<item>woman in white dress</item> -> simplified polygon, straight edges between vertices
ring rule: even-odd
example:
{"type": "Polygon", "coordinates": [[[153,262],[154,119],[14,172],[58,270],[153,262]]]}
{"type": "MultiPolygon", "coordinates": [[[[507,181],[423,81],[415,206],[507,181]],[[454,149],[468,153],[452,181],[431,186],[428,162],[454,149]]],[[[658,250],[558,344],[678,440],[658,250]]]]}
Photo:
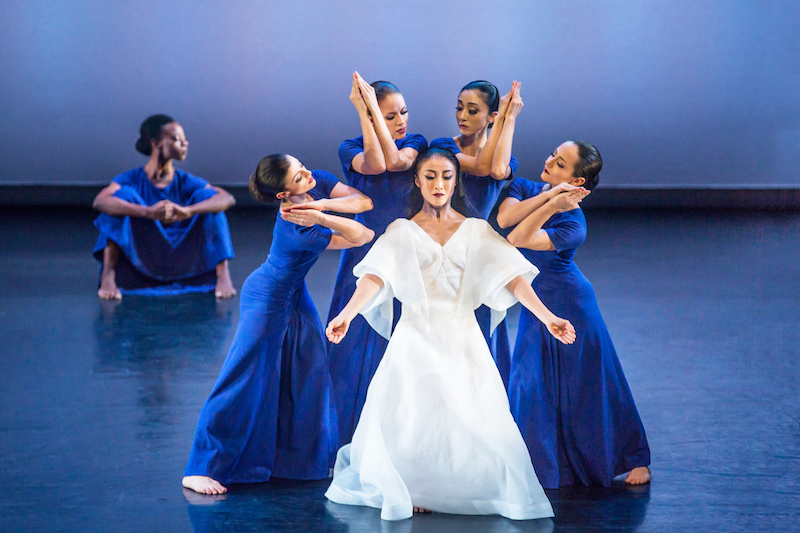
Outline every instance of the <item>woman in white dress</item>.
{"type": "MultiPolygon", "coordinates": [[[[352,441],[338,452],[332,483],[325,496],[335,503],[379,507],[384,520],[397,520],[411,517],[415,509],[458,514],[499,514],[513,520],[552,517],[552,508],[534,472],[525,443],[512,417],[503,383],[473,312],[483,303],[493,310],[493,327],[502,320],[507,308],[519,301],[544,323],[555,337],[566,344],[575,341],[575,330],[569,322],[552,314],[535,295],[530,282],[539,271],[480,218],[467,218],[451,206],[454,191],[460,189],[458,160],[448,150],[432,149],[417,159],[414,177],[423,207],[410,219],[396,219],[353,271],[360,281],[352,299],[327,327],[327,336],[334,344],[341,341],[359,310],[375,330],[391,341],[368,389],[366,401],[352,441]],[[402,315],[392,335],[392,298],[402,302],[402,315]]],[[[464,202],[462,194],[456,194],[456,201],[464,202]]]]}

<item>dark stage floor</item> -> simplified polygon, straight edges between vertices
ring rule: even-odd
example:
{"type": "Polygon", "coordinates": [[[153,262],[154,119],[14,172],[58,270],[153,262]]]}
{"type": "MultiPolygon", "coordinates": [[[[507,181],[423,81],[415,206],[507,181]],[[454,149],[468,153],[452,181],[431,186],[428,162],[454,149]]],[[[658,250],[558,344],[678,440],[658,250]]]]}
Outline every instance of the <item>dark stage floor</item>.
{"type": "MultiPolygon", "coordinates": [[[[251,486],[235,486],[220,500],[183,494],[180,483],[199,410],[215,379],[238,320],[238,299],[217,302],[211,294],[163,298],[127,297],[120,303],[103,303],[96,298],[97,265],[90,254],[96,236],[90,210],[6,209],[0,216],[0,384],[0,531],[272,531],[383,532],[662,531],[800,531],[800,214],[779,214],[588,211],[589,237],[576,260],[593,283],[649,435],[653,461],[653,485],[643,488],[580,489],[548,491],[557,515],[553,521],[514,522],[497,517],[419,516],[397,523],[381,523],[378,510],[332,505],[322,497],[327,483],[274,482],[251,486]]],[[[229,215],[237,254],[231,269],[237,287],[267,254],[273,215],[268,210],[242,209],[229,215]]],[[[313,270],[308,285],[325,318],[339,255],[328,251],[313,270]]]]}

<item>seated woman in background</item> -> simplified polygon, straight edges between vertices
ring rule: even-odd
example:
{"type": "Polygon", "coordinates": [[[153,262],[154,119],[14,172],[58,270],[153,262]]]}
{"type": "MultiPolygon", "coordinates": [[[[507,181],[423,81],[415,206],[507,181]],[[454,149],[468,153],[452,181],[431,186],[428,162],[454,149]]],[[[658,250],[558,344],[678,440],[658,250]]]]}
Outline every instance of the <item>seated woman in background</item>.
{"type": "Polygon", "coordinates": [[[102,264],[99,294],[100,299],[121,299],[122,293],[163,295],[214,291],[218,298],[229,298],[236,294],[229,272],[228,262],[234,255],[227,219],[223,212],[235,204],[233,196],[220,188],[211,186],[207,181],[174,167],[173,159],[182,161],[187,157],[188,145],[183,129],[175,120],[166,115],[151,115],[142,124],[136,150],[151,157],[146,165],[118,175],[94,198],[93,207],[103,213],[94,222],[100,233],[93,254],[102,264]]]}

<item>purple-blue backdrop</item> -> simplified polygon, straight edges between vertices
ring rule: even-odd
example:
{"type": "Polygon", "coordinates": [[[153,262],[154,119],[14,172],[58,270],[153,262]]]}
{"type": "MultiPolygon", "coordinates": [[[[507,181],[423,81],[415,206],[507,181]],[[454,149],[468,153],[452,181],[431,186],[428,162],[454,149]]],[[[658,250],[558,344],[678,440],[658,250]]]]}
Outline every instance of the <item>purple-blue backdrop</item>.
{"type": "Polygon", "coordinates": [[[459,88],[473,79],[486,78],[506,91],[513,79],[522,81],[525,107],[518,122],[514,151],[520,162],[519,175],[537,177],[545,156],[561,141],[575,136],[596,143],[606,162],[601,185],[800,185],[800,4],[793,0],[768,2],[733,0],[622,1],[386,2],[357,0],[342,3],[305,0],[279,1],[205,1],[9,0],[0,4],[0,184],[41,183],[105,183],[117,173],[145,162],[133,149],[140,122],[152,112],[170,113],[184,125],[191,145],[189,159],[181,166],[218,184],[243,184],[262,155],[289,151],[311,167],[328,169],[341,177],[336,148],[343,139],[359,135],[356,114],[348,99],[351,73],[357,69],[369,80],[387,79],[401,87],[410,110],[409,131],[432,137],[457,134],[453,109],[459,88]]]}

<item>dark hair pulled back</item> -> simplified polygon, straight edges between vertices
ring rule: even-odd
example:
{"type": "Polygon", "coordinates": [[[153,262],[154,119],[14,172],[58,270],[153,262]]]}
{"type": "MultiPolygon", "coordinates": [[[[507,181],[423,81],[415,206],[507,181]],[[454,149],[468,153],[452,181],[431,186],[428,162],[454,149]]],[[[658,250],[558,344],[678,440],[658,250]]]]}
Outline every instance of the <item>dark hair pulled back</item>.
{"type": "Polygon", "coordinates": [[[151,140],[159,141],[163,132],[163,127],[168,124],[175,122],[173,118],[164,114],[156,114],[148,117],[144,120],[140,127],[140,137],[136,142],[135,147],[137,151],[145,155],[150,156],[152,152],[151,140]]]}
{"type": "Polygon", "coordinates": [[[584,177],[585,183],[581,186],[588,190],[594,189],[599,184],[599,174],[602,168],[602,159],[596,147],[588,142],[582,141],[572,141],[578,148],[578,160],[574,166],[573,177],[584,177]]]}
{"type": "Polygon", "coordinates": [[[370,84],[375,91],[377,101],[380,102],[386,97],[392,94],[400,94],[400,90],[393,84],[387,81],[380,81],[375,81],[370,84]]]}
{"type": "Polygon", "coordinates": [[[285,154],[273,154],[262,158],[258,164],[255,172],[250,176],[249,183],[249,190],[252,197],[262,203],[272,203],[277,201],[276,195],[284,190],[286,175],[290,166],[290,162],[289,157],[285,154]]]}
{"type": "MultiPolygon", "coordinates": [[[[418,172],[423,163],[429,160],[437,157],[446,159],[454,165],[456,179],[455,190],[451,202],[451,207],[456,211],[468,217],[480,217],[479,213],[470,200],[463,185],[463,182],[460,170],[460,164],[455,154],[450,150],[443,148],[433,147],[419,154],[414,163],[412,175],[412,179],[418,178],[418,172]]],[[[419,188],[412,181],[411,188],[411,192],[409,198],[409,206],[406,218],[410,219],[422,210],[424,204],[424,200],[419,188]]]]}
{"type": "Polygon", "coordinates": [[[490,114],[497,111],[499,107],[499,93],[497,87],[493,84],[485,80],[477,80],[468,84],[461,89],[460,94],[468,90],[473,90],[479,92],[485,104],[488,106],[490,114]]]}

